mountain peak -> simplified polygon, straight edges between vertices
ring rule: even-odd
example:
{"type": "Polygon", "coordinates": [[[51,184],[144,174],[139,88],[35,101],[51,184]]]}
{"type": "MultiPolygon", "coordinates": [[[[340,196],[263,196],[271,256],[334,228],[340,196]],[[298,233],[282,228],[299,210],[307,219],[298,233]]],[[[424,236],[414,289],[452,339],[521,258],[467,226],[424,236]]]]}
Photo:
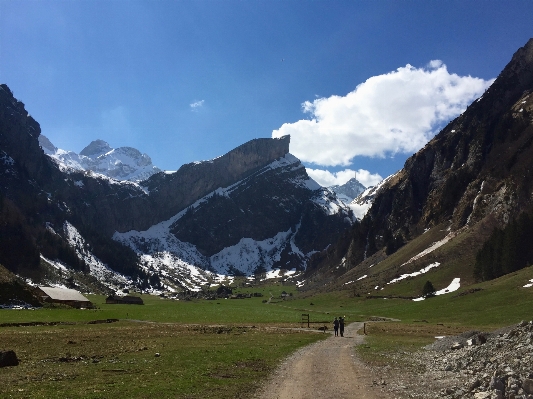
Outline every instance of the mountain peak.
{"type": "Polygon", "coordinates": [[[366,187],[361,184],[356,178],[352,178],[342,185],[338,185],[330,186],[329,189],[337,194],[338,197],[346,203],[349,203],[356,198],[363,192],[365,191],[366,187]]]}
{"type": "Polygon", "coordinates": [[[157,173],[162,171],[152,164],[152,160],[147,154],[143,154],[137,149],[130,147],[122,147],[115,149],[111,148],[108,143],[102,140],[97,140],[93,141],[78,154],[71,151],[60,150],[51,143],[49,139],[40,134],[39,142],[45,153],[56,160],[64,170],[89,170],[118,180],[139,181],[144,180],[157,173]]]}
{"type": "Polygon", "coordinates": [[[112,150],[108,143],[102,140],[98,139],[93,141],[80,152],[80,155],[83,155],[93,159],[112,150]]]}

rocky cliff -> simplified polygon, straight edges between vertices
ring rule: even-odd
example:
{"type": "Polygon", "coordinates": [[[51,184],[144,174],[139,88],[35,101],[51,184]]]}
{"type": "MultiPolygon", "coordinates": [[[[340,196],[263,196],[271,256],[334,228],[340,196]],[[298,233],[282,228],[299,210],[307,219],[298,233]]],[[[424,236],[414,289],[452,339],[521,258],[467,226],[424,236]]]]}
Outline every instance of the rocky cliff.
{"type": "MultiPolygon", "coordinates": [[[[486,222],[484,230],[503,226],[521,212],[532,208],[533,130],[533,38],[516,52],[509,63],[482,97],[472,103],[463,114],[451,122],[423,148],[407,160],[402,170],[390,178],[376,191],[374,202],[360,225],[355,226],[350,239],[346,239],[329,251],[338,255],[317,258],[316,267],[329,262],[331,268],[346,256],[346,266],[353,267],[380,249],[386,247],[392,240],[407,241],[417,238],[425,231],[440,224],[449,222],[451,232],[466,227],[471,228],[481,222],[486,222]]],[[[471,250],[480,246],[478,242],[471,250]]],[[[487,239],[485,234],[480,239],[487,239]]]]}
{"type": "Polygon", "coordinates": [[[407,161],[402,171],[376,199],[375,204],[370,210],[371,217],[394,231],[404,228],[409,236],[418,235],[422,229],[433,226],[445,220],[452,219],[455,229],[478,220],[497,208],[502,209],[498,216],[503,222],[521,210],[529,200],[530,185],[529,181],[531,142],[531,112],[533,101],[530,93],[533,88],[533,39],[517,51],[510,62],[483,96],[468,107],[462,115],[450,123],[421,150],[407,161]],[[475,197],[478,206],[474,209],[475,197]],[[505,191],[508,195],[501,195],[505,191]]]}

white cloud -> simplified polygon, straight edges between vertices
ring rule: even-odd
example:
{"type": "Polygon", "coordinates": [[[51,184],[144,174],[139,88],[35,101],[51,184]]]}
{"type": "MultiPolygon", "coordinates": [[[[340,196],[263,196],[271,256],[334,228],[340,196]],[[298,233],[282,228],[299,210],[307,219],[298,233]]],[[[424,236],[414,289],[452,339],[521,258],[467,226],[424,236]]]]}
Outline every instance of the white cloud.
{"type": "Polygon", "coordinates": [[[450,74],[442,61],[433,60],[424,68],[417,68],[407,65],[387,74],[371,77],[345,96],[334,96],[307,101],[302,104],[303,112],[310,114],[310,119],[303,119],[294,123],[287,123],[272,132],[272,138],[291,134],[291,152],[303,161],[325,166],[350,165],[354,156],[384,157],[388,154],[401,153],[413,153],[425,145],[436,132],[437,128],[462,113],[467,105],[482,94],[493,82],[469,76],[461,76],[450,74]]]}
{"type": "Polygon", "coordinates": [[[326,170],[306,168],[308,175],[319,184],[322,186],[327,187],[334,185],[340,185],[344,184],[353,177],[356,177],[358,181],[366,187],[373,186],[380,182],[383,178],[378,174],[371,174],[369,171],[362,169],[357,170],[347,169],[337,172],[331,172],[326,170]]]}
{"type": "Polygon", "coordinates": [[[202,107],[203,107],[204,103],[205,100],[199,100],[201,101],[196,101],[190,104],[191,109],[193,110],[197,110],[202,107]]]}

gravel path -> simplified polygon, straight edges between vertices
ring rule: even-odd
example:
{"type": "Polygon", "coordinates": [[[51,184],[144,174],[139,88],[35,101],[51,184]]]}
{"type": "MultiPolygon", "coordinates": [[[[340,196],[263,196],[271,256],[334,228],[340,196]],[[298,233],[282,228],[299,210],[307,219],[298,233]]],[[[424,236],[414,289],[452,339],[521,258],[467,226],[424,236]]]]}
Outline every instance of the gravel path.
{"type": "Polygon", "coordinates": [[[342,399],[347,398],[370,399],[385,399],[384,394],[377,389],[372,387],[372,378],[370,370],[357,359],[353,348],[363,342],[364,337],[356,333],[363,327],[363,323],[351,323],[345,327],[344,337],[331,336],[323,341],[304,347],[288,358],[284,362],[275,372],[255,397],[257,399],[312,399],[328,398],[342,399]]]}

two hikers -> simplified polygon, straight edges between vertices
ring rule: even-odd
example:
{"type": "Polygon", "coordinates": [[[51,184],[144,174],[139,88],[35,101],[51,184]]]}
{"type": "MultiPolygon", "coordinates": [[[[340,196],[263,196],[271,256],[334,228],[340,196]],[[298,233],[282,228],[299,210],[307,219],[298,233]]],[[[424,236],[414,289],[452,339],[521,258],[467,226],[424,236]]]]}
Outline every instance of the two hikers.
{"type": "Polygon", "coordinates": [[[340,336],[343,337],[344,331],[344,318],[342,317],[335,317],[333,324],[334,324],[334,332],[335,336],[339,336],[339,329],[340,331],[340,336]]]}

